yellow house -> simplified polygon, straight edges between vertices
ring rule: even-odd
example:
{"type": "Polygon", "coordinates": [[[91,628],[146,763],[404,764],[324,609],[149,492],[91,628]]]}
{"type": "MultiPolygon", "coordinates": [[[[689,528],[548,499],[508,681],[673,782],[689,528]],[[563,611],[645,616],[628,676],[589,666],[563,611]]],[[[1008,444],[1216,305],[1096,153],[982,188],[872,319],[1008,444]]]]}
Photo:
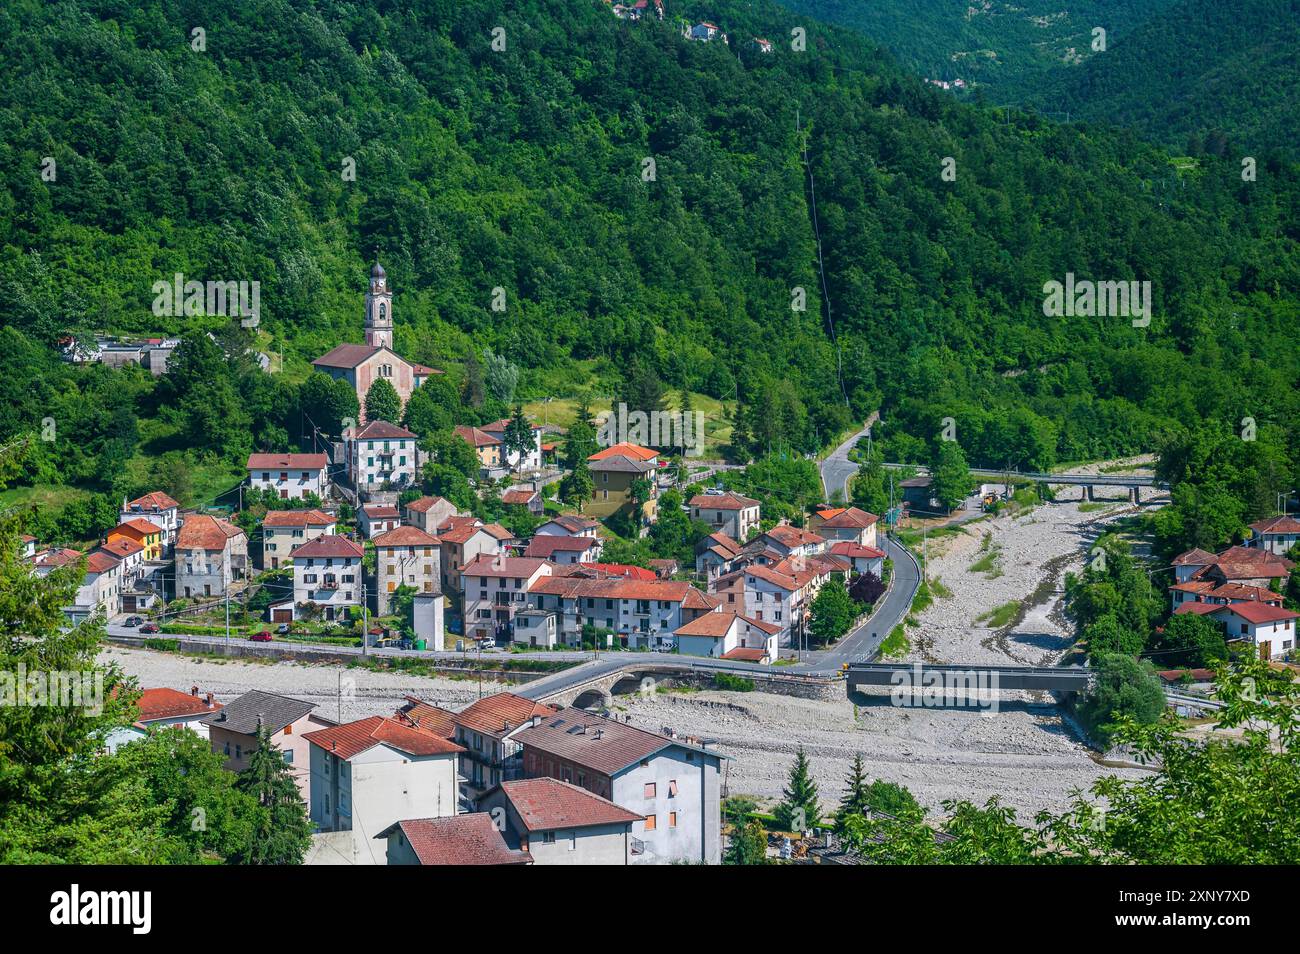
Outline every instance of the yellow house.
{"type": "Polygon", "coordinates": [[[469,443],[474,449],[482,467],[486,469],[495,469],[500,467],[502,462],[502,441],[475,426],[461,425],[454,428],[456,434],[469,443]]]}
{"type": "Polygon", "coordinates": [[[144,559],[149,561],[162,559],[163,537],[163,530],[155,524],[142,518],[133,518],[118,525],[108,532],[106,542],[111,543],[118,539],[126,539],[137,543],[144,548],[144,559]]]}

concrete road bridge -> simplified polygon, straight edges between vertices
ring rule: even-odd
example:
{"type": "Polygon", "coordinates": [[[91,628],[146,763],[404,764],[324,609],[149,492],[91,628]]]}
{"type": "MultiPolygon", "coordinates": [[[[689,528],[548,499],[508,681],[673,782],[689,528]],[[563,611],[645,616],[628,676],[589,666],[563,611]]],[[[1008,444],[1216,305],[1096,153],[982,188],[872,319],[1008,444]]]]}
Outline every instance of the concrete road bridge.
{"type": "MultiPolygon", "coordinates": [[[[971,468],[970,472],[972,476],[990,481],[1030,482],[1082,487],[1087,500],[1094,501],[1099,488],[1118,488],[1127,490],[1129,501],[1134,504],[1142,503],[1141,491],[1146,490],[1151,491],[1153,496],[1168,493],[1168,484],[1154,477],[1141,475],[1049,473],[971,468]]],[[[920,475],[929,476],[926,468],[896,463],[884,463],[884,468],[897,469],[913,468],[920,475]]]]}

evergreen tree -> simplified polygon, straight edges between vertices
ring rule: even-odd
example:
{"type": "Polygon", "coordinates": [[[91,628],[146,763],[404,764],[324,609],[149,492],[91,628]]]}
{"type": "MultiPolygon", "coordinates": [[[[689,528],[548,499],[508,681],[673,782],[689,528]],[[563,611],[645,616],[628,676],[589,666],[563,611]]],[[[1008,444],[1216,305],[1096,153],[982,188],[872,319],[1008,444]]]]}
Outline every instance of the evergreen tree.
{"type": "Polygon", "coordinates": [[[861,464],[852,484],[852,504],[875,515],[883,515],[888,508],[888,491],[886,477],[882,464],[883,456],[879,448],[873,447],[871,452],[861,464]]]}
{"type": "Polygon", "coordinates": [[[377,378],[367,392],[365,406],[366,418],[367,422],[382,421],[394,423],[400,420],[402,407],[401,400],[394,386],[386,378],[377,378]]]}
{"type": "Polygon", "coordinates": [[[862,814],[868,807],[867,794],[867,785],[863,755],[859,753],[854,757],[849,774],[846,779],[847,789],[841,801],[837,817],[837,830],[843,830],[846,819],[850,816],[862,814]]]}
{"type": "Polygon", "coordinates": [[[767,843],[767,832],[757,820],[752,820],[733,832],[726,852],[723,857],[723,864],[728,865],[764,865],[769,863],[766,855],[767,843]]]}
{"type": "Polygon", "coordinates": [[[250,755],[247,767],[238,774],[236,788],[253,796],[266,811],[259,816],[249,844],[232,859],[239,863],[267,865],[300,864],[310,846],[311,825],[300,793],[290,768],[279,749],[271,740],[269,731],[265,725],[258,727],[256,747],[250,755]]]}
{"type": "Polygon", "coordinates": [[[810,765],[801,745],[790,771],[787,787],[783,791],[783,798],[774,813],[778,829],[784,831],[808,830],[818,825],[821,810],[818,800],[818,789],[811,777],[810,765]]]}
{"type": "Polygon", "coordinates": [[[847,632],[858,613],[859,608],[850,595],[842,578],[833,577],[822,586],[810,607],[811,618],[808,631],[816,643],[825,644],[840,638],[847,632]]]}
{"type": "Polygon", "coordinates": [[[580,512],[586,501],[591,499],[594,493],[594,480],[587,462],[586,458],[579,458],[574,469],[561,480],[560,493],[561,498],[565,503],[577,507],[580,512]]]}
{"type": "Polygon", "coordinates": [[[536,448],[536,444],[531,424],[525,416],[521,405],[516,404],[503,436],[504,450],[506,454],[517,453],[521,463],[528,454],[536,448]]]}

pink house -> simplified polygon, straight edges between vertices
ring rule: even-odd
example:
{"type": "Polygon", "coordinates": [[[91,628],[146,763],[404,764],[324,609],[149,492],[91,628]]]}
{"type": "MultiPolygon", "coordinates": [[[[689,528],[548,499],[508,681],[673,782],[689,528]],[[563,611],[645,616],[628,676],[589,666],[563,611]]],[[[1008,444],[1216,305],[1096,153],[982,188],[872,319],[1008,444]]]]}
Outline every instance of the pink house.
{"type": "Polygon", "coordinates": [[[225,769],[236,773],[247,767],[250,755],[256,749],[259,726],[265,725],[271,733],[270,738],[290,766],[304,801],[310,801],[310,745],[303,737],[305,733],[335,725],[334,721],[312,714],[316,704],[259,690],[251,690],[200,721],[206,726],[213,751],[226,756],[225,769]]]}

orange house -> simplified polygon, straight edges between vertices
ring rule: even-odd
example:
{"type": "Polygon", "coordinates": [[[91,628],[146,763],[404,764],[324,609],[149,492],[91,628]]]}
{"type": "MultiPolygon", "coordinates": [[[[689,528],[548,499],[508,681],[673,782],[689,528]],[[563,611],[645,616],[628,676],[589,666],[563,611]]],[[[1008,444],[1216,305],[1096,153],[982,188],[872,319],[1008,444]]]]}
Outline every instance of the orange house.
{"type": "Polygon", "coordinates": [[[162,529],[150,521],[140,518],[133,518],[118,525],[108,532],[106,542],[111,543],[118,539],[126,539],[137,543],[144,548],[144,559],[149,561],[162,559],[162,529]]]}

